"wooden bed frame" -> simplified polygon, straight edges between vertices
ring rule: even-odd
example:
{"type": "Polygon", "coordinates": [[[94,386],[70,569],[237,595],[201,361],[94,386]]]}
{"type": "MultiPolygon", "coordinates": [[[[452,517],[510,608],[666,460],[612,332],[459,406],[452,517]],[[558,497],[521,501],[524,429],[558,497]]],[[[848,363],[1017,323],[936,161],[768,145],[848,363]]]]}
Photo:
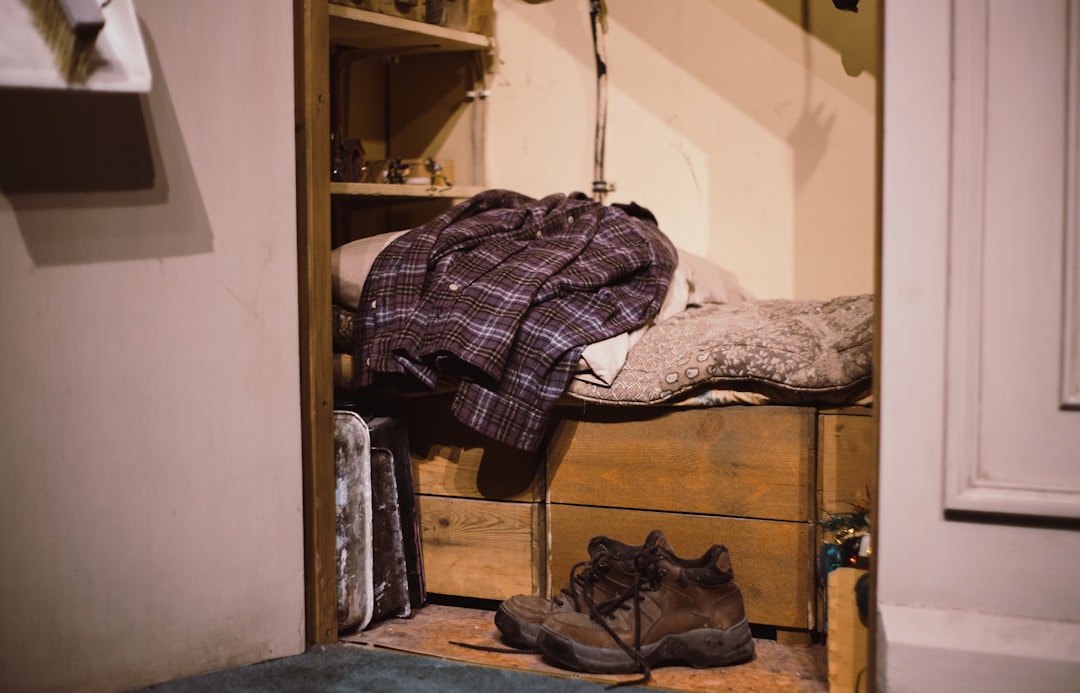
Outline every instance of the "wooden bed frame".
{"type": "Polygon", "coordinates": [[[546,447],[534,455],[490,443],[450,418],[447,398],[421,398],[406,405],[428,592],[493,601],[524,593],[550,596],[567,583],[572,564],[588,558],[585,549],[591,536],[607,535],[629,544],[641,543],[651,529],[661,529],[681,557],[697,557],[715,542],[728,546],[752,624],[774,628],[779,640],[791,643],[809,642],[822,625],[822,585],[816,565],[821,538],[819,520],[831,513],[850,512],[852,503],[865,503],[876,473],[876,431],[872,409],[866,407],[818,408],[805,406],[621,407],[582,404],[560,406],[546,447]]]}

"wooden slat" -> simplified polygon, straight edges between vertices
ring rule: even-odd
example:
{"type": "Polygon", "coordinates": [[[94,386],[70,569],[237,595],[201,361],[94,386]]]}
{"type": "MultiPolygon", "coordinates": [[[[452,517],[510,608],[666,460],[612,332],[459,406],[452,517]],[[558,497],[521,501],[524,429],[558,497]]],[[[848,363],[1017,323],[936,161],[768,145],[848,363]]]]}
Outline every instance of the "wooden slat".
{"type": "Polygon", "coordinates": [[[427,590],[431,593],[494,600],[501,600],[517,594],[537,594],[541,589],[543,547],[537,544],[543,534],[541,520],[541,505],[534,503],[501,502],[419,495],[417,499],[421,528],[423,557],[427,590]]]}
{"type": "Polygon", "coordinates": [[[851,568],[839,568],[828,574],[828,621],[827,658],[829,689],[830,693],[856,693],[867,689],[867,671],[868,631],[859,618],[854,589],[856,580],[867,571],[851,568]]]}
{"type": "MultiPolygon", "coordinates": [[[[819,520],[824,519],[831,513],[841,514],[851,512],[856,504],[872,510],[873,489],[876,483],[877,460],[876,439],[877,424],[872,409],[864,407],[849,407],[840,409],[823,410],[818,416],[817,515],[819,520]]],[[[823,582],[819,582],[818,621],[824,623],[826,602],[823,586],[823,582]]],[[[817,545],[827,539],[819,524],[817,545]]]]}
{"type": "Polygon", "coordinates": [[[802,521],[810,521],[812,512],[813,451],[815,432],[813,408],[739,406],[702,409],[629,410],[593,409],[587,420],[578,410],[562,410],[548,449],[547,471],[549,495],[551,502],[802,521]]]}
{"type": "Polygon", "coordinates": [[[587,548],[590,538],[603,534],[629,544],[641,544],[652,529],[660,529],[681,558],[700,557],[712,544],[723,544],[729,549],[736,580],[742,590],[749,620],[754,623],[797,629],[813,629],[814,589],[814,562],[810,552],[813,532],[810,523],[743,519],[552,504],[549,509],[551,587],[556,591],[568,583],[570,570],[574,563],[588,559],[587,548]]]}
{"type": "Polygon", "coordinates": [[[818,418],[818,506],[820,514],[851,512],[853,503],[869,507],[871,499],[869,494],[874,487],[877,467],[876,426],[874,418],[868,415],[847,413],[837,414],[823,412],[818,418]]]}
{"type": "Polygon", "coordinates": [[[332,333],[329,220],[329,58],[327,6],[325,0],[294,0],[295,113],[297,169],[299,328],[303,470],[306,636],[309,644],[334,642],[337,638],[336,595],[334,467],[332,333]]]}

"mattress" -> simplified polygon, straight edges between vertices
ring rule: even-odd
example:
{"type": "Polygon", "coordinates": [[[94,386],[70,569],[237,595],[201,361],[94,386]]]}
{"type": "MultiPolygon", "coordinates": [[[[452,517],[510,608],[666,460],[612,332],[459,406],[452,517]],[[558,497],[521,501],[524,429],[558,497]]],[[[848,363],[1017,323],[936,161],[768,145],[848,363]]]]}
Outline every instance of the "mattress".
{"type": "MultiPolygon", "coordinates": [[[[865,403],[871,389],[874,307],[872,294],[837,297],[829,300],[752,300],[735,303],[694,305],[663,322],[650,326],[626,355],[625,363],[608,384],[575,377],[566,391],[566,399],[618,406],[671,404],[701,406],[729,404],[787,404],[817,406],[836,406],[865,403]]],[[[343,396],[357,394],[350,352],[357,313],[335,305],[335,391],[343,396]]],[[[443,391],[454,389],[450,382],[443,391]]]]}

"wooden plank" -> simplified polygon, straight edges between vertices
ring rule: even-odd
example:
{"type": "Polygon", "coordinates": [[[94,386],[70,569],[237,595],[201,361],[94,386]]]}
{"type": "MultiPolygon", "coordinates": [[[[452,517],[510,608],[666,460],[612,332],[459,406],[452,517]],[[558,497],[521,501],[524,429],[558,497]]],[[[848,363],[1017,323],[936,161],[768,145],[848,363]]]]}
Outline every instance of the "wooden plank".
{"type": "Polygon", "coordinates": [[[493,441],[473,431],[454,419],[449,410],[451,397],[426,397],[408,401],[403,405],[409,422],[410,448],[413,461],[414,489],[422,494],[497,500],[538,502],[542,500],[543,462],[540,453],[527,453],[493,441]]]}
{"type": "Polygon", "coordinates": [[[493,600],[501,600],[517,594],[537,594],[541,588],[543,547],[537,545],[537,539],[543,536],[539,503],[502,502],[419,495],[417,501],[420,518],[423,557],[427,590],[432,593],[493,600]]]}
{"type": "Polygon", "coordinates": [[[824,513],[840,513],[851,512],[853,503],[869,508],[871,499],[870,494],[876,482],[877,466],[876,420],[871,416],[844,413],[840,414],[822,413],[818,418],[818,462],[817,503],[821,517],[825,517],[824,513]]]}
{"type": "Polygon", "coordinates": [[[812,520],[813,487],[814,409],[799,407],[778,407],[735,406],[698,409],[593,408],[584,410],[561,410],[548,447],[547,473],[551,502],[801,521],[812,520]]]}
{"type": "Polygon", "coordinates": [[[334,4],[329,4],[330,38],[335,45],[348,45],[382,54],[399,53],[468,51],[493,47],[493,40],[487,36],[425,23],[376,12],[334,4]]]}
{"type": "MultiPolygon", "coordinates": [[[[870,408],[863,407],[848,408],[822,411],[818,418],[817,509],[819,519],[825,519],[829,513],[850,513],[857,504],[872,511],[873,492],[876,487],[877,461],[876,434],[878,426],[870,408]]],[[[826,600],[823,580],[819,582],[818,621],[824,621],[826,600]]],[[[826,539],[820,525],[817,534],[818,545],[826,539]]]]}
{"type": "Polygon", "coordinates": [[[867,689],[868,628],[859,619],[854,590],[855,584],[859,577],[868,571],[852,568],[838,568],[828,574],[828,623],[827,658],[829,689],[830,693],[854,693],[867,689]]]}
{"type": "Polygon", "coordinates": [[[334,472],[332,331],[330,259],[329,156],[329,109],[328,24],[325,0],[294,0],[295,121],[297,164],[297,226],[303,501],[305,556],[305,589],[306,637],[309,644],[337,641],[334,472]]]}
{"type": "Polygon", "coordinates": [[[361,196],[395,198],[443,198],[455,200],[469,198],[485,190],[483,186],[456,185],[449,187],[434,187],[417,184],[396,184],[331,182],[329,186],[331,194],[342,196],[352,195],[361,196]]]}
{"type": "Polygon", "coordinates": [[[549,573],[553,590],[557,591],[568,583],[571,568],[576,562],[588,559],[587,546],[590,539],[598,535],[609,536],[629,544],[639,544],[654,529],[661,529],[679,556],[688,558],[701,556],[713,543],[723,544],[729,549],[736,579],[742,591],[749,619],[754,623],[797,629],[813,628],[814,592],[814,563],[811,551],[812,527],[809,523],[744,519],[552,504],[549,509],[550,549],[549,573]]]}
{"type": "MultiPolygon", "coordinates": [[[[383,648],[466,663],[611,684],[636,679],[637,675],[598,675],[569,671],[552,666],[540,655],[514,651],[508,652],[493,622],[494,612],[486,609],[472,609],[431,603],[419,609],[408,619],[388,619],[374,624],[366,630],[343,636],[342,641],[360,646],[383,648]],[[483,648],[496,648],[499,652],[461,646],[455,643],[465,643],[483,648]]],[[[687,666],[665,666],[654,669],[648,688],[669,691],[712,693],[720,691],[749,691],[773,693],[827,693],[825,646],[787,647],[774,640],[755,639],[755,659],[742,665],[714,668],[694,668],[687,666]]]]}

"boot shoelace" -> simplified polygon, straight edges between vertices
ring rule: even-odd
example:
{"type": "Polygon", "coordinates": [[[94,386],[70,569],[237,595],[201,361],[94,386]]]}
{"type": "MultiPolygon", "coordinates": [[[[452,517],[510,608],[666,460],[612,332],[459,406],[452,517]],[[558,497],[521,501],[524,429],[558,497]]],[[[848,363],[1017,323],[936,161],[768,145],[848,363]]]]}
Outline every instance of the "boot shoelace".
{"type": "Polygon", "coordinates": [[[554,599],[561,605],[567,603],[563,599],[563,595],[569,599],[575,611],[582,611],[581,604],[585,594],[589,594],[590,603],[594,589],[601,579],[607,575],[610,570],[610,564],[605,560],[610,555],[606,548],[601,548],[597,555],[587,560],[575,564],[571,567],[568,587],[561,588],[560,595],[554,599]]]}
{"type": "MultiPolygon", "coordinates": [[[[659,547],[649,546],[634,554],[633,561],[632,579],[628,587],[622,592],[611,598],[598,602],[594,600],[593,591],[588,583],[581,596],[589,609],[591,619],[602,627],[615,642],[637,665],[641,673],[640,678],[609,685],[608,689],[632,685],[643,685],[651,679],[651,668],[646,660],[641,654],[641,624],[640,603],[644,598],[642,592],[654,591],[659,588],[661,581],[667,572],[657,564],[664,557],[659,547]],[[609,624],[616,610],[633,609],[634,635],[633,647],[626,643],[609,624]]],[[[600,555],[593,562],[602,563],[605,571],[608,567],[602,560],[607,555],[600,555]]]]}
{"type": "MultiPolygon", "coordinates": [[[[612,597],[597,602],[595,595],[597,582],[610,571],[611,552],[603,548],[591,559],[574,564],[570,571],[569,585],[561,590],[572,602],[575,611],[582,611],[581,604],[588,606],[591,619],[600,625],[623,651],[636,663],[641,673],[639,678],[616,683],[605,687],[611,689],[626,686],[647,684],[651,677],[651,668],[640,652],[641,628],[640,603],[644,598],[641,592],[656,591],[666,573],[657,563],[664,557],[661,549],[654,545],[647,545],[630,556],[614,556],[615,560],[633,561],[632,578],[626,589],[612,597]],[[632,608],[634,613],[634,643],[632,647],[621,638],[608,623],[616,610],[632,608]]],[[[455,645],[488,652],[522,654],[543,654],[539,648],[503,648],[451,641],[455,645]]]]}
{"type": "MultiPolygon", "coordinates": [[[[575,611],[581,611],[581,597],[587,589],[591,595],[592,588],[610,569],[609,564],[601,559],[607,557],[608,552],[604,549],[594,558],[578,563],[571,567],[569,586],[561,588],[559,596],[552,599],[561,606],[567,603],[564,599],[569,599],[575,611]]],[[[539,648],[519,648],[501,647],[468,643],[460,641],[449,641],[451,644],[475,650],[497,653],[514,654],[543,654],[539,648]]]]}

